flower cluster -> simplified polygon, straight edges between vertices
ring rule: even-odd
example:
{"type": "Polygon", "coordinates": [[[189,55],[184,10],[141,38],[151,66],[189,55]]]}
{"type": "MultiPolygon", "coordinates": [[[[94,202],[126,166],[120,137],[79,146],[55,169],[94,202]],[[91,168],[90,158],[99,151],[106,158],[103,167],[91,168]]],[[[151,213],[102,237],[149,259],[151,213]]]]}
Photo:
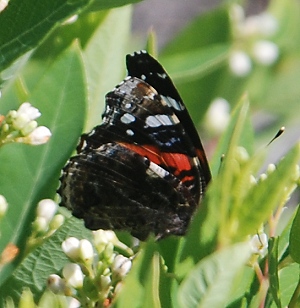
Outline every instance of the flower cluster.
{"type": "Polygon", "coordinates": [[[119,291],[122,286],[122,281],[131,268],[132,263],[131,258],[115,252],[114,247],[125,249],[130,256],[134,256],[132,250],[118,240],[114,232],[108,231],[100,230],[93,232],[93,238],[94,246],[86,239],[80,240],[74,237],[67,238],[62,244],[62,249],[71,262],[66,264],[62,270],[62,277],[55,274],[50,275],[47,282],[48,287],[53,293],[62,294],[78,301],[81,305],[85,304],[90,307],[100,307],[107,306],[119,291]]]}
{"type": "Polygon", "coordinates": [[[53,200],[49,199],[43,199],[38,203],[36,213],[36,217],[32,225],[32,233],[27,242],[27,250],[29,251],[36,246],[40,244],[49,236],[53,234],[64,222],[65,218],[62,214],[57,213],[58,205],[53,200]]]}
{"type": "Polygon", "coordinates": [[[231,17],[233,24],[233,33],[236,44],[231,53],[229,64],[230,69],[233,74],[239,77],[247,76],[251,70],[254,62],[260,65],[269,66],[275,63],[279,56],[279,49],[277,45],[269,39],[277,32],[278,27],[278,23],[274,16],[269,13],[264,12],[257,15],[253,15],[245,18],[243,8],[237,5],[233,5],[231,12],[231,17]]]}
{"type": "Polygon", "coordinates": [[[38,126],[36,119],[41,115],[40,111],[29,103],[25,102],[20,106],[18,110],[10,110],[6,116],[0,116],[0,145],[10,143],[16,142],[29,144],[34,145],[38,145],[43,144],[47,142],[51,136],[51,132],[47,127],[43,126],[38,126]]]}

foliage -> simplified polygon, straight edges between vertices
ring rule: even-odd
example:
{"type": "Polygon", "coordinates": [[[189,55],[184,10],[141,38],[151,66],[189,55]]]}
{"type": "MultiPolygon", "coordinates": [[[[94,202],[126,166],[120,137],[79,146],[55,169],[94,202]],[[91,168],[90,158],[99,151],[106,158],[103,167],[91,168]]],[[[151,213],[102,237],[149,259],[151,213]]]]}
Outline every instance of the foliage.
{"type": "MultiPolygon", "coordinates": [[[[196,18],[159,52],[159,59],[173,79],[196,124],[202,125],[206,139],[220,139],[211,162],[213,179],[186,235],[181,238],[170,237],[157,242],[152,239],[135,247],[136,254],[115,244],[112,255],[122,254],[131,259],[133,264],[113,302],[102,302],[103,306],[131,307],[297,307],[299,303],[299,243],[300,213],[292,207],[285,211],[286,204],[299,183],[300,145],[294,145],[275,166],[271,164],[263,175],[259,175],[267,153],[275,148],[273,144],[258,151],[255,142],[266,144],[266,136],[284,124],[292,128],[299,116],[299,89],[298,84],[300,50],[299,19],[300,5],[297,0],[271,0],[266,13],[250,18],[242,17],[242,8],[232,1],[196,18]],[[268,112],[272,119],[258,137],[254,136],[251,119],[254,110],[268,112]],[[233,110],[229,122],[225,112],[221,117],[228,124],[220,128],[210,123],[222,124],[220,113],[209,113],[216,98],[226,99],[233,110]]],[[[42,112],[39,124],[47,126],[52,134],[48,143],[36,146],[17,143],[2,144],[4,136],[0,134],[0,193],[7,201],[7,205],[0,197],[0,306],[13,307],[20,303],[20,307],[68,307],[68,297],[45,291],[49,274],[62,275],[63,269],[69,260],[60,247],[67,237],[92,240],[92,234],[82,223],[60,208],[59,213],[65,217],[63,222],[60,215],[49,218],[49,226],[43,227],[36,211],[37,203],[44,198],[54,199],[60,171],[66,161],[72,154],[81,133],[100,123],[105,94],[121,81],[125,74],[124,60],[127,53],[135,50],[130,45],[156,50],[154,34],[145,42],[133,42],[130,32],[131,6],[137,0],[114,0],[33,1],[10,0],[7,7],[0,11],[0,114],[5,115],[27,101],[42,112]]],[[[134,241],[128,234],[118,233],[118,237],[128,246],[133,246],[134,241]]],[[[6,124],[0,116],[0,130],[6,124]]],[[[92,291],[84,285],[83,293],[92,291]]]]}

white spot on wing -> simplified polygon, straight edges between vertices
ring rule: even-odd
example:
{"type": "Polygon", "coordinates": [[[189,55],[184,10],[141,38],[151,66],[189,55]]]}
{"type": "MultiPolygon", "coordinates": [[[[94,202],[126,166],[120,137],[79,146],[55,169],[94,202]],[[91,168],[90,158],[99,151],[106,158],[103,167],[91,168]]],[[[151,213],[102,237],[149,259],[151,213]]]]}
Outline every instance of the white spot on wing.
{"type": "Polygon", "coordinates": [[[174,99],[168,96],[165,96],[161,95],[162,99],[166,102],[169,107],[173,107],[175,109],[180,111],[184,109],[184,106],[178,101],[177,101],[174,99]]]}
{"type": "Polygon", "coordinates": [[[122,123],[127,124],[131,123],[135,121],[135,117],[131,114],[127,113],[125,113],[120,119],[122,123]]]}
{"type": "Polygon", "coordinates": [[[95,129],[91,129],[93,130],[88,134],[89,137],[94,135],[95,133],[95,129]]]}
{"type": "Polygon", "coordinates": [[[170,173],[166,170],[162,168],[158,165],[150,161],[149,169],[159,176],[159,177],[164,178],[168,176],[169,174],[170,173]]]}
{"type": "Polygon", "coordinates": [[[166,73],[161,74],[159,73],[156,74],[161,78],[164,79],[167,77],[166,73]]]}
{"type": "Polygon", "coordinates": [[[179,121],[176,116],[171,116],[163,114],[159,114],[154,116],[149,116],[147,117],[145,122],[147,126],[151,127],[168,126],[170,126],[179,123],[179,121]]]}
{"type": "Polygon", "coordinates": [[[127,129],[126,131],[127,135],[132,136],[134,135],[134,133],[131,129],[127,129]]]}
{"type": "Polygon", "coordinates": [[[146,122],[146,126],[154,127],[158,127],[162,125],[160,121],[155,117],[157,116],[148,116],[146,119],[145,124],[146,122]]]}

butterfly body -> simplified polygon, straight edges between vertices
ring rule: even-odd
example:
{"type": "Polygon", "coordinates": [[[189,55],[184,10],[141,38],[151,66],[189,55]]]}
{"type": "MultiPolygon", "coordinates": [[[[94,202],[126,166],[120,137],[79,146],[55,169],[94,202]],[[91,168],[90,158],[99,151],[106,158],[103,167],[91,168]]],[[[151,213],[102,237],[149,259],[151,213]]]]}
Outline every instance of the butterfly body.
{"type": "Polygon", "coordinates": [[[210,178],[209,169],[201,143],[197,133],[197,140],[192,139],[196,131],[178,93],[170,79],[159,63],[146,53],[141,52],[126,56],[129,76],[113,90],[106,95],[106,106],[103,116],[103,122],[89,133],[82,135],[77,151],[77,155],[71,158],[63,170],[59,192],[62,198],[62,204],[71,210],[74,216],[84,219],[86,226],[91,229],[100,229],[127,230],[133,235],[144,240],[150,233],[154,233],[159,239],[170,234],[183,235],[205,189],[210,178]],[[140,66],[144,73],[139,72],[140,66]]]}

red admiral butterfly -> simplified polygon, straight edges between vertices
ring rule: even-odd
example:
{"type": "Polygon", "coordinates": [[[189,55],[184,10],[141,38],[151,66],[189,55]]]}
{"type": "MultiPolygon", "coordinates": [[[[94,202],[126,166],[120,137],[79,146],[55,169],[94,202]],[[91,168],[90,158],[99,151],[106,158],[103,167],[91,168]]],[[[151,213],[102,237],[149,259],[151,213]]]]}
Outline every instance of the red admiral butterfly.
{"type": "Polygon", "coordinates": [[[90,133],[82,135],[77,150],[77,155],[71,158],[63,169],[61,180],[61,186],[58,191],[62,199],[61,204],[71,210],[74,216],[84,219],[86,227],[93,230],[98,229],[126,230],[140,239],[144,239],[153,232],[159,239],[171,234],[183,235],[211,177],[206,157],[199,137],[191,119],[173,83],[161,65],[144,50],[125,57],[129,76],[113,90],[106,95],[106,106],[103,115],[103,123],[93,129],[90,133]]]}

